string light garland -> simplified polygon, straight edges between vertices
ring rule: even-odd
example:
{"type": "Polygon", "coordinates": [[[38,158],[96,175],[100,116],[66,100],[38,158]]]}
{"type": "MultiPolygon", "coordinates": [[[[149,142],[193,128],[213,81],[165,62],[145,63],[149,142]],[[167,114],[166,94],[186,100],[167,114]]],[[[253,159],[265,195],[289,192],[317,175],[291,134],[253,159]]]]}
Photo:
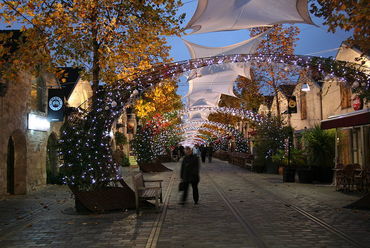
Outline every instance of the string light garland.
{"type": "MultiPolygon", "coordinates": [[[[114,122],[122,113],[123,109],[132,104],[147,90],[152,88],[165,79],[175,79],[184,72],[214,64],[248,62],[257,64],[262,62],[277,63],[300,67],[312,72],[313,76],[323,77],[328,76],[340,78],[357,92],[360,96],[369,97],[370,85],[369,75],[363,72],[368,69],[349,62],[337,61],[330,58],[324,58],[294,55],[277,56],[273,55],[263,55],[239,54],[235,55],[219,56],[195,59],[171,63],[154,65],[151,69],[133,75],[131,81],[120,80],[111,85],[107,85],[98,90],[94,100],[90,99],[89,109],[85,110],[79,109],[71,114],[63,126],[59,145],[61,158],[63,162],[62,168],[65,172],[64,183],[76,186],[82,190],[91,190],[105,186],[121,177],[118,173],[118,166],[113,160],[112,156],[110,131],[114,122]]],[[[221,129],[226,129],[230,128],[219,124],[221,129]]],[[[249,113],[240,113],[244,115],[249,113]]]]}

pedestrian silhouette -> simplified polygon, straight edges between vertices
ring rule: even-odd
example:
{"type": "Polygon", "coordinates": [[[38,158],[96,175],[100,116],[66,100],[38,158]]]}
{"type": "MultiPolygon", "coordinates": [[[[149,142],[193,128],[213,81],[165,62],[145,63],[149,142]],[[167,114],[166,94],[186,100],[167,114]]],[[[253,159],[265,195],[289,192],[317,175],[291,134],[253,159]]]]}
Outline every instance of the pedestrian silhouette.
{"type": "Polygon", "coordinates": [[[200,150],[202,163],[205,163],[207,153],[207,149],[203,144],[200,146],[200,150]]]}
{"type": "Polygon", "coordinates": [[[213,147],[212,143],[210,143],[207,148],[208,162],[211,163],[212,161],[213,147]]]}
{"type": "Polygon", "coordinates": [[[197,204],[199,199],[198,184],[200,180],[199,173],[200,168],[199,161],[199,157],[194,154],[193,153],[191,148],[189,147],[185,147],[185,156],[182,162],[181,167],[181,177],[183,185],[183,193],[180,204],[184,205],[186,202],[189,186],[190,183],[192,185],[193,197],[194,203],[197,204]]]}

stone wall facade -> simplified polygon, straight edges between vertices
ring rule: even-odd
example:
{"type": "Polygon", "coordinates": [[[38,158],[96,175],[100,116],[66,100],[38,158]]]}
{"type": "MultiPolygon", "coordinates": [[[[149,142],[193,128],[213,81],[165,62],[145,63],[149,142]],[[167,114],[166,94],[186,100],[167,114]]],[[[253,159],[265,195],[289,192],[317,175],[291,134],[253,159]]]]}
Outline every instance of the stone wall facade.
{"type": "Polygon", "coordinates": [[[25,194],[41,186],[46,184],[46,170],[47,140],[51,133],[58,135],[59,131],[60,123],[52,124],[50,130],[46,131],[41,131],[29,130],[27,126],[28,113],[34,113],[40,116],[46,116],[46,111],[47,91],[45,86],[41,95],[36,97],[34,88],[39,86],[35,82],[36,78],[26,73],[19,73],[18,78],[15,82],[10,82],[5,96],[0,97],[0,192],[0,196],[8,194],[10,189],[12,194],[25,194]],[[42,101],[43,109],[35,109],[34,100],[42,101]],[[11,178],[14,178],[14,182],[10,186],[11,178]]]}

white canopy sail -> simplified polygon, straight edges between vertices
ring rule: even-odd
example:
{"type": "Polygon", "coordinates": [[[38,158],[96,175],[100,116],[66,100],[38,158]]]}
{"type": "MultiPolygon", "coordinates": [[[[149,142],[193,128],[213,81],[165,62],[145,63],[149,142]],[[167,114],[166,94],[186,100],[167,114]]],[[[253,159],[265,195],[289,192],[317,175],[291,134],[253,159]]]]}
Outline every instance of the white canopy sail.
{"type": "Polygon", "coordinates": [[[187,97],[188,101],[188,107],[217,107],[220,100],[221,94],[217,92],[212,92],[210,89],[210,91],[195,93],[192,94],[187,97]]]}
{"type": "Polygon", "coordinates": [[[265,26],[271,26],[276,24],[289,23],[302,23],[313,24],[307,9],[307,0],[198,0],[198,6],[192,18],[187,25],[185,29],[192,29],[194,34],[221,31],[237,30],[265,26]]]}
{"type": "Polygon", "coordinates": [[[189,51],[191,58],[201,58],[222,55],[243,54],[247,54],[254,53],[265,35],[271,31],[269,30],[249,39],[232,45],[222,47],[209,47],[200,45],[190,42],[186,40],[183,40],[185,44],[189,51]]]}
{"type": "Polygon", "coordinates": [[[233,92],[233,86],[236,79],[238,75],[231,71],[223,71],[225,72],[216,73],[203,76],[199,77],[189,80],[189,90],[187,96],[194,94],[199,94],[204,95],[207,93],[217,93],[224,94],[236,97],[233,92]]]}

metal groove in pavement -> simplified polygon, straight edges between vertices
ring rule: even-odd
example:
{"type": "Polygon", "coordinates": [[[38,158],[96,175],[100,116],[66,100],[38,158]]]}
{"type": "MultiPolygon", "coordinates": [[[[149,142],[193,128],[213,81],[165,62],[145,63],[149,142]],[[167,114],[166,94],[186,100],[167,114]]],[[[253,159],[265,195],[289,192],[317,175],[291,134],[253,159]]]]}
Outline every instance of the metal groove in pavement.
{"type": "Polygon", "coordinates": [[[147,242],[145,248],[154,248],[158,245],[157,244],[162,226],[166,216],[167,210],[172,189],[172,184],[173,186],[175,176],[175,172],[173,172],[168,186],[164,197],[162,210],[161,214],[157,217],[147,242]]]}
{"type": "Polygon", "coordinates": [[[211,182],[212,182],[216,190],[220,196],[224,201],[231,211],[235,217],[244,228],[246,232],[247,232],[251,239],[257,246],[258,247],[263,248],[267,248],[267,246],[260,237],[252,226],[243,216],[240,212],[238,208],[233,204],[231,202],[227,197],[225,193],[220,186],[216,183],[214,179],[207,174],[209,173],[203,173],[206,174],[208,178],[209,177],[211,182]]]}
{"type": "Polygon", "coordinates": [[[283,200],[272,192],[260,187],[255,183],[249,180],[243,176],[236,173],[233,173],[236,175],[251,184],[268,194],[272,196],[278,201],[302,215],[317,224],[344,240],[345,240],[352,245],[359,248],[365,248],[364,246],[341,231],[317,217],[316,217],[308,212],[289,202],[283,200]]]}

